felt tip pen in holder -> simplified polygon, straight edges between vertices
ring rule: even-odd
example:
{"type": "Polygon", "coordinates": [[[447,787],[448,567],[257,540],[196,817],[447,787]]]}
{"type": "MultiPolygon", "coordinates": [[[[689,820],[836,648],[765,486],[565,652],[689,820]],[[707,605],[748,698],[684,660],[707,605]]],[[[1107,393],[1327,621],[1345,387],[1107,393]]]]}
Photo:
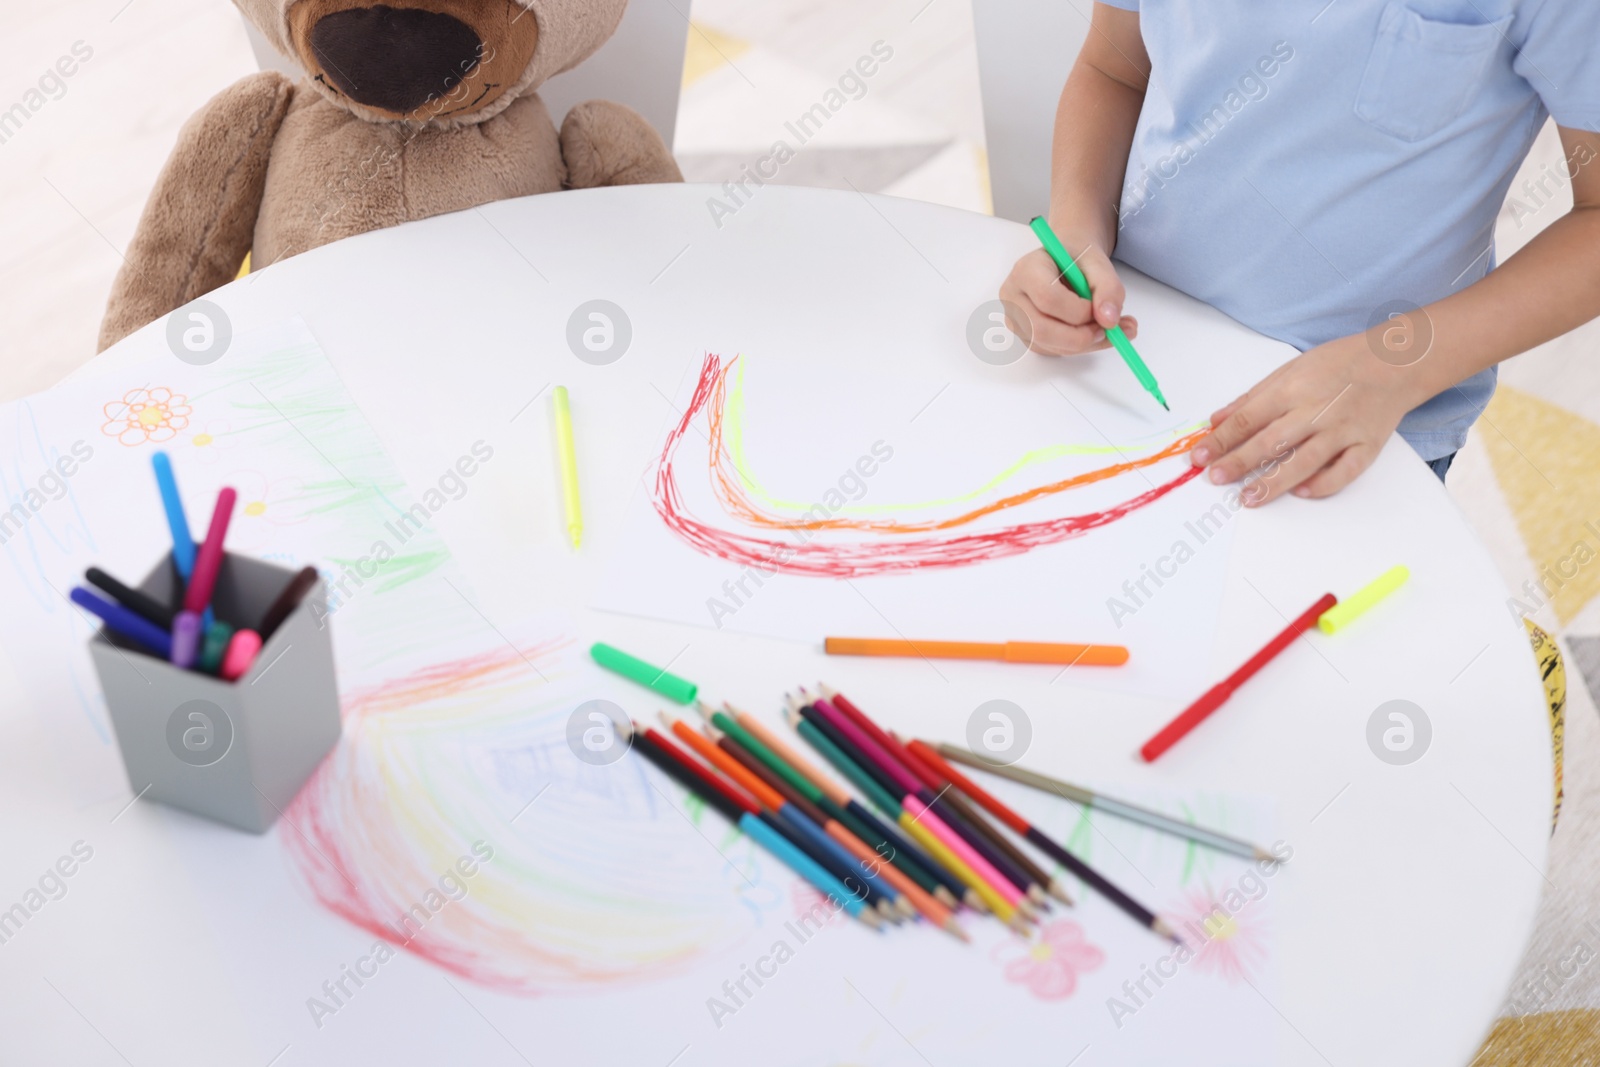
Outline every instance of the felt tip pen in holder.
{"type": "Polygon", "coordinates": [[[597,642],[590,647],[591,656],[598,665],[642,685],[679,704],[688,704],[693,702],[698,692],[697,685],[609,645],[597,642]]]}
{"type": "Polygon", "coordinates": [[[152,463],[173,543],[172,557],[180,576],[187,582],[191,578],[196,558],[196,546],[191,534],[178,491],[170,459],[164,452],[157,451],[152,456],[152,463]]]}
{"type": "Polygon", "coordinates": [[[236,500],[236,491],[230,487],[220,490],[206,538],[197,551],[192,575],[185,593],[184,608],[200,614],[209,606],[216,578],[223,560],[223,544],[236,500]]]}
{"type": "MultiPolygon", "coordinates": [[[[1072,290],[1082,299],[1092,300],[1092,293],[1086,277],[1043,217],[1034,217],[1030,226],[1072,290]]],[[[1105,330],[1106,337],[1145,390],[1166,410],[1170,410],[1156,380],[1119,325],[1114,324],[1105,330]]]]}
{"type": "Polygon", "coordinates": [[[186,610],[178,613],[173,621],[170,660],[173,665],[186,670],[194,667],[199,656],[202,636],[201,616],[193,611],[186,610]]]}
{"type": "Polygon", "coordinates": [[[294,576],[264,613],[256,629],[263,642],[267,641],[297,607],[318,580],[319,573],[315,567],[309,565],[304,567],[294,576]]]}
{"type": "Polygon", "coordinates": [[[220,666],[219,673],[224,680],[235,681],[249,670],[262,646],[262,640],[255,631],[246,629],[235,632],[229,642],[220,666]]]}
{"type": "Polygon", "coordinates": [[[108,630],[141,646],[147,651],[169,661],[172,654],[172,637],[167,631],[120,605],[107,601],[80,587],[76,587],[69,593],[72,603],[100,618],[108,630]]]}
{"type": "Polygon", "coordinates": [[[86,580],[125,607],[163,629],[172,628],[175,613],[174,609],[139,590],[128,586],[99,568],[91,567],[86,570],[86,580]]]}
{"type": "Polygon", "coordinates": [[[201,650],[196,666],[201,672],[219,675],[227,649],[236,629],[228,623],[219,620],[213,622],[206,628],[202,641],[201,650]]]}

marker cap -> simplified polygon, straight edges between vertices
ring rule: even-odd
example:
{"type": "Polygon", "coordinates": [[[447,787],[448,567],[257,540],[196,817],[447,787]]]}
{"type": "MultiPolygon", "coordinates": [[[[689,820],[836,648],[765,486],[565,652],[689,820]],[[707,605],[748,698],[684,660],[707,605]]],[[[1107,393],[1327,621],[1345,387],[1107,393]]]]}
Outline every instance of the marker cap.
{"type": "Polygon", "coordinates": [[[596,642],[590,649],[591,656],[597,664],[650,689],[679,704],[688,704],[695,700],[698,690],[697,685],[609,645],[596,642]]]}

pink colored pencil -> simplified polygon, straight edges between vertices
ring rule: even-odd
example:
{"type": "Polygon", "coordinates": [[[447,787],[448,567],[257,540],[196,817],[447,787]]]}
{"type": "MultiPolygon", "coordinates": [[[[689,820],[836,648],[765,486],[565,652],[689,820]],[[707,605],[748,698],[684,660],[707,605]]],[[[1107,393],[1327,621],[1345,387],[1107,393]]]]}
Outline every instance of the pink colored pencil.
{"type": "Polygon", "coordinates": [[[193,571],[185,595],[184,608],[197,614],[204,612],[210,601],[223,556],[223,544],[237,495],[233,488],[223,488],[219,493],[207,534],[197,553],[193,571]]]}
{"type": "MultiPolygon", "coordinates": [[[[1005,876],[961,835],[947,823],[917,795],[925,789],[924,784],[902,766],[891,754],[827,699],[815,699],[812,706],[894,781],[903,795],[902,805],[994,889],[1008,903],[1031,915],[1031,902],[1021,888],[1005,876]]],[[[936,799],[931,790],[923,794],[931,800],[936,799]]]]}
{"type": "Polygon", "coordinates": [[[1031,903],[1026,896],[953,830],[933,811],[916,796],[907,794],[903,800],[903,806],[915,820],[923,824],[947,847],[986,881],[1013,907],[1029,908],[1031,903]]]}

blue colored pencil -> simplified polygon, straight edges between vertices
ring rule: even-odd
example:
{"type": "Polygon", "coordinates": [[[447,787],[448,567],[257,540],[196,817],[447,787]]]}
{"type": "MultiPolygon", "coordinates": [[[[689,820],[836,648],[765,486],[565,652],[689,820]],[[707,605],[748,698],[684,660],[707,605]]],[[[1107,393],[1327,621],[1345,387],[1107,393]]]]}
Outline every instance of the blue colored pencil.
{"type": "Polygon", "coordinates": [[[842,883],[794,845],[775,829],[760,817],[745,813],[739,818],[739,825],[747,834],[793,869],[820,891],[840,904],[851,917],[861,918],[865,906],[862,899],[850,892],[842,883]]]}

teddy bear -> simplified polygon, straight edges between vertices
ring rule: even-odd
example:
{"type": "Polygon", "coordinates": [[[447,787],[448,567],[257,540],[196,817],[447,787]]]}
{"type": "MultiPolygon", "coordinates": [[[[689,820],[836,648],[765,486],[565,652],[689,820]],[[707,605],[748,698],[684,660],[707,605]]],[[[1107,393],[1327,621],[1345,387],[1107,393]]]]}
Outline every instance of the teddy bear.
{"type": "Polygon", "coordinates": [[[234,0],[246,18],[305,72],[298,84],[271,70],[253,74],[223,90],[187,122],[151,193],[110,295],[99,339],[100,349],[237,277],[248,253],[252,270],[344,237],[502,199],[565,189],[683,180],[663,139],[634,111],[614,102],[590,101],[572,108],[557,129],[535,90],[548,78],[578,65],[612,36],[627,0],[234,0]]]}

